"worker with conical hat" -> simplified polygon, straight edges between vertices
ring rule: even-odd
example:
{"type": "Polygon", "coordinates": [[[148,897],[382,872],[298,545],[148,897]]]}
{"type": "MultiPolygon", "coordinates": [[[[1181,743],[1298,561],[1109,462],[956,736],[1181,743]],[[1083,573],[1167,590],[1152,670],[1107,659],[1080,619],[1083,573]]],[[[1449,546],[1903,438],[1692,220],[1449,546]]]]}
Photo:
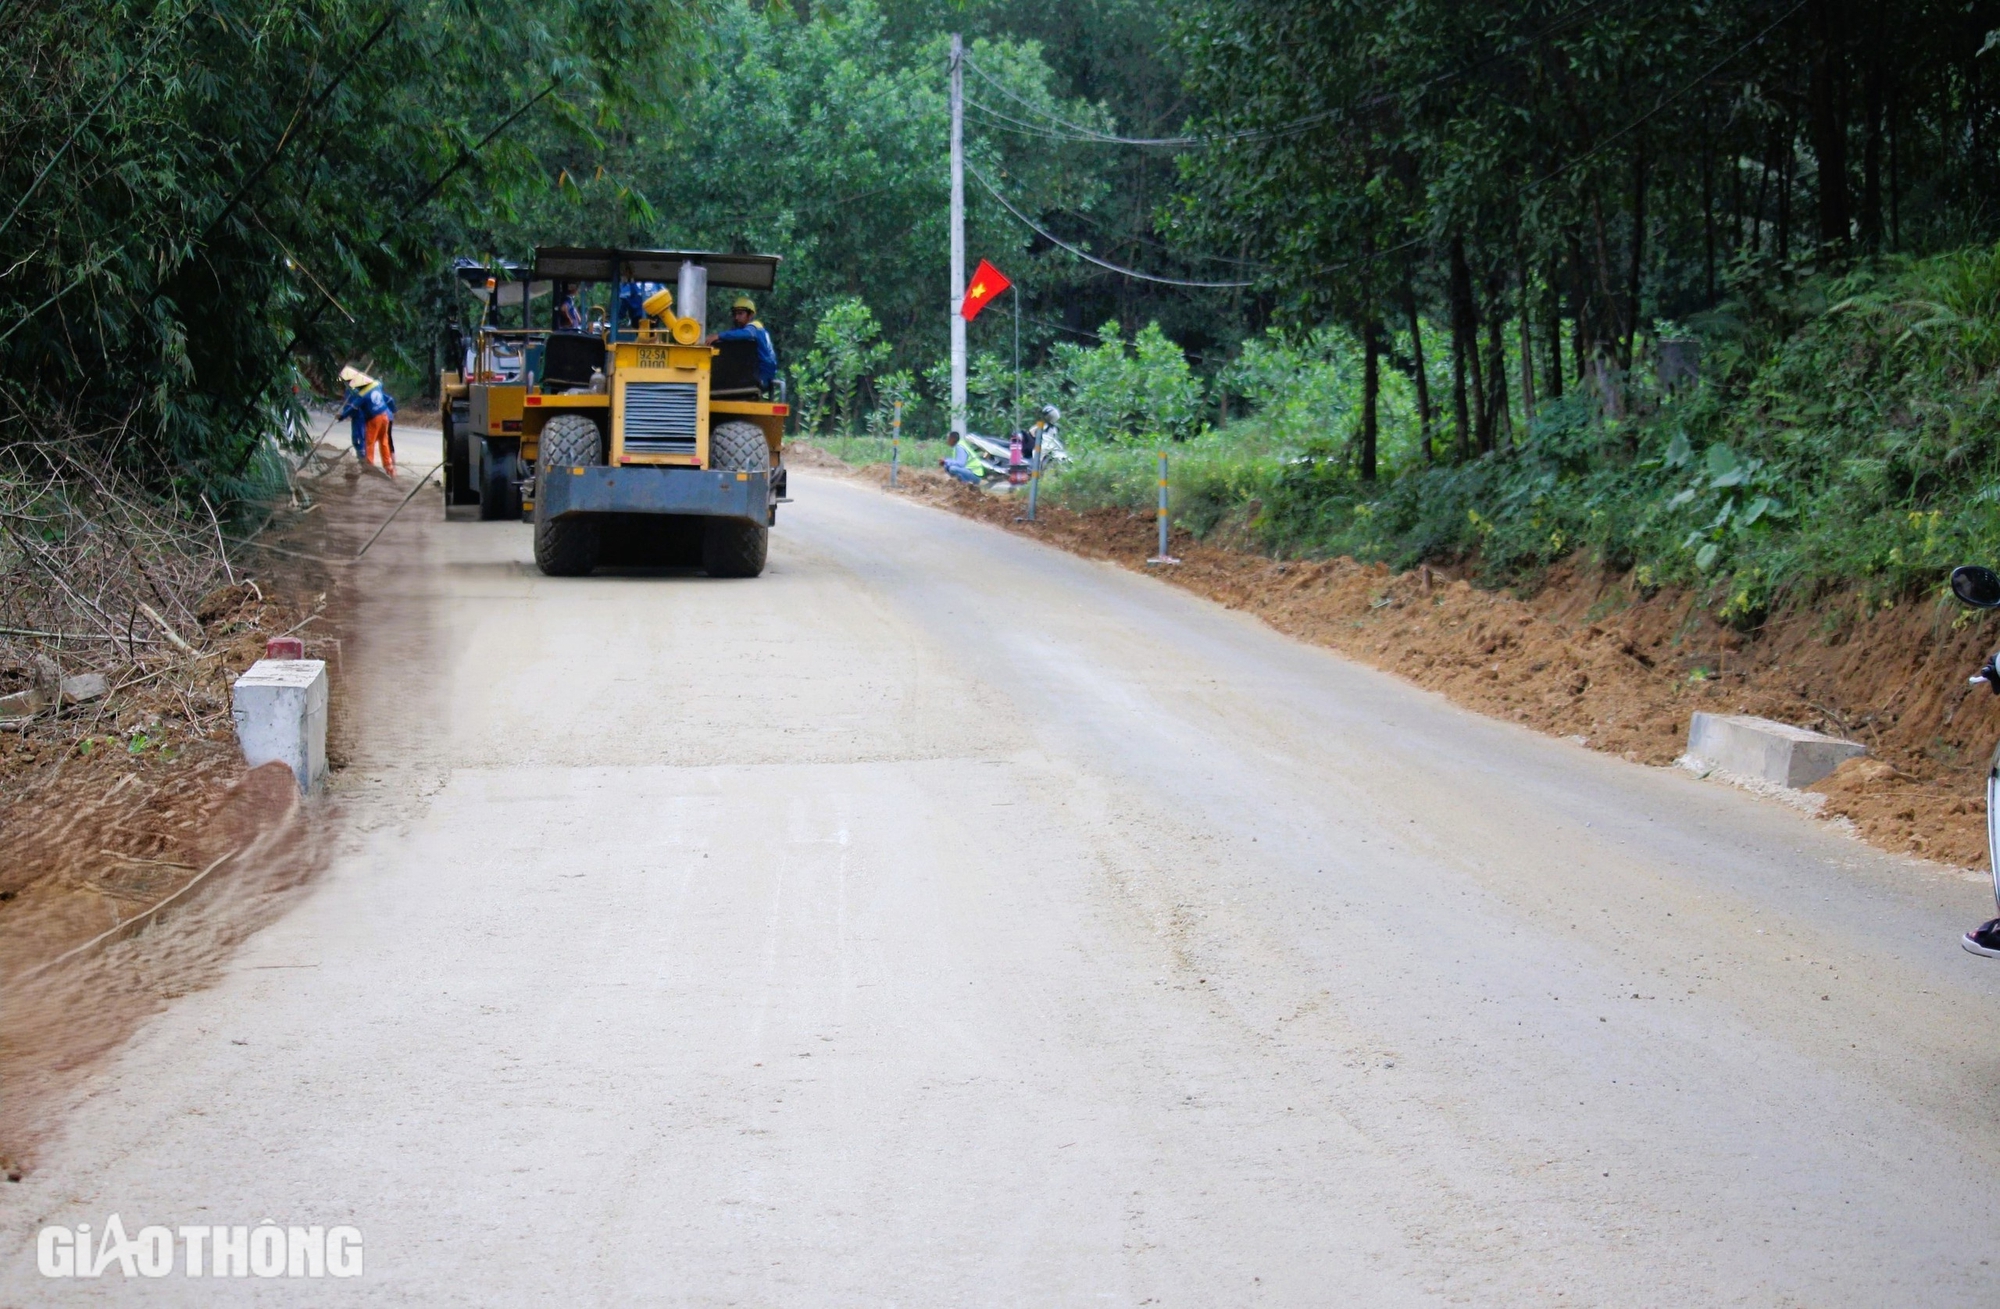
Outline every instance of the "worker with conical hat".
{"type": "Polygon", "coordinates": [[[770,337],[764,326],[756,318],[756,306],[748,296],[737,296],[730,309],[735,327],[709,336],[705,343],[711,345],[728,340],[748,340],[756,342],[758,354],[757,371],[760,389],[768,391],[777,375],[778,363],[770,337]]]}
{"type": "Polygon", "coordinates": [[[362,388],[379,386],[374,379],[352,365],[341,367],[339,377],[343,385],[343,403],[335,418],[350,419],[350,433],[353,449],[358,462],[365,459],[365,441],[368,412],[362,401],[362,388]]]}
{"type": "Polygon", "coordinates": [[[379,381],[351,366],[341,369],[340,377],[349,390],[338,416],[350,417],[357,458],[366,462],[375,462],[393,479],[395,474],[392,426],[397,407],[393,399],[379,381]]]}

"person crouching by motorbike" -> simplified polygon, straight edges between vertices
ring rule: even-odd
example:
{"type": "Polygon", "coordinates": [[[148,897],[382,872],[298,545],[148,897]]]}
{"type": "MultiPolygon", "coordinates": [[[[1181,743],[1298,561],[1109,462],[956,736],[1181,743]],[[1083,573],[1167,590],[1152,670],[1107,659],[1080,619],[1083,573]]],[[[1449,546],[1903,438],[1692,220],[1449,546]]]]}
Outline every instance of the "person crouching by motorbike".
{"type": "Polygon", "coordinates": [[[940,466],[946,474],[961,482],[976,486],[982,481],[986,470],[982,462],[967,443],[962,441],[958,432],[952,430],[947,437],[948,455],[940,461],[940,466]]]}

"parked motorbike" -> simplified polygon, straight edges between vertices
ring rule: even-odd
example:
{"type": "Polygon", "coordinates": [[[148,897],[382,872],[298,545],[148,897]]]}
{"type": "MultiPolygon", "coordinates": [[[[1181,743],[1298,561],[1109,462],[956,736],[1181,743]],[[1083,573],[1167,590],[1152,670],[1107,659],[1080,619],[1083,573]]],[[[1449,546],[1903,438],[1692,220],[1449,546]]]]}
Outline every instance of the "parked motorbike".
{"type": "MultiPolygon", "coordinates": [[[[1969,565],[1956,568],[1951,575],[1951,588],[1955,597],[1969,607],[1981,609],[2000,609],[2000,574],[1985,566],[1969,565]]],[[[1989,864],[1993,872],[1996,908],[2000,910],[2000,748],[1996,748],[1986,783],[1986,800],[1989,864]]],[[[1964,935],[1962,945],[1969,952],[1989,958],[2000,958],[2000,917],[1995,917],[1964,935]]],[[[2000,692],[2000,651],[1988,656],[1981,670],[1969,680],[1973,686],[1984,684],[1996,694],[2000,692]]]]}
{"type": "Polygon", "coordinates": [[[961,437],[985,467],[984,486],[1004,481],[1019,484],[1026,481],[1030,469],[1037,467],[1046,470],[1067,462],[1068,455],[1059,434],[1060,411],[1053,405],[1043,406],[1040,422],[1005,439],[968,432],[961,437]]]}

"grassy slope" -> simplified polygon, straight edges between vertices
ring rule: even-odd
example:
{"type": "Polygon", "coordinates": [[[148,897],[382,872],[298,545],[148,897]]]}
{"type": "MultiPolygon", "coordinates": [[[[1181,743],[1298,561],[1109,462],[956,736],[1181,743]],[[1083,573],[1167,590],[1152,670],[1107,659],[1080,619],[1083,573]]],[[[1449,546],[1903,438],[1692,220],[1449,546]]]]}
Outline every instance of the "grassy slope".
{"type": "MultiPolygon", "coordinates": [[[[2000,491],[1993,490],[2000,419],[2000,250],[1971,250],[1925,260],[1884,262],[1729,305],[1693,326],[1704,343],[1704,381],[1693,393],[1667,397],[1639,390],[1632,418],[1608,419],[1580,394],[1544,406],[1519,447],[1452,467],[1416,468],[1369,486],[1355,481],[1334,445],[1287,447],[1257,418],[1173,448],[1177,519],[1202,536],[1221,528],[1276,556],[1351,556],[1406,566],[1425,560],[1474,560],[1489,583],[1529,581],[1565,557],[1632,573],[1637,586],[1691,585],[1725,621],[1752,628],[1776,602],[1859,583],[1884,596],[1934,586],[1954,562],[2000,559],[2000,491]]],[[[1048,486],[1054,501],[1077,509],[1148,506],[1153,493],[1150,451],[1093,445],[1048,486]]]]}

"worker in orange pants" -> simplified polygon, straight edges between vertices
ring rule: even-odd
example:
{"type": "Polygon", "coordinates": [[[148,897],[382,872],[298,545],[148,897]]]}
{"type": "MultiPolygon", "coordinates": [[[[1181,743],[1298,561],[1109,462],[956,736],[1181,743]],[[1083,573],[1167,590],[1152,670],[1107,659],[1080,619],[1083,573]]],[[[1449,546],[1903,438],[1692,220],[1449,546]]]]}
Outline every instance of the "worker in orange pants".
{"type": "Polygon", "coordinates": [[[366,428],[366,456],[368,461],[378,463],[392,480],[395,475],[395,463],[392,439],[392,414],[385,410],[368,417],[366,428]]]}
{"type": "Polygon", "coordinates": [[[393,480],[394,474],[393,422],[397,411],[396,402],[380,382],[352,366],[341,369],[340,377],[349,391],[339,416],[351,416],[357,425],[356,455],[364,461],[377,463],[393,480]]]}

